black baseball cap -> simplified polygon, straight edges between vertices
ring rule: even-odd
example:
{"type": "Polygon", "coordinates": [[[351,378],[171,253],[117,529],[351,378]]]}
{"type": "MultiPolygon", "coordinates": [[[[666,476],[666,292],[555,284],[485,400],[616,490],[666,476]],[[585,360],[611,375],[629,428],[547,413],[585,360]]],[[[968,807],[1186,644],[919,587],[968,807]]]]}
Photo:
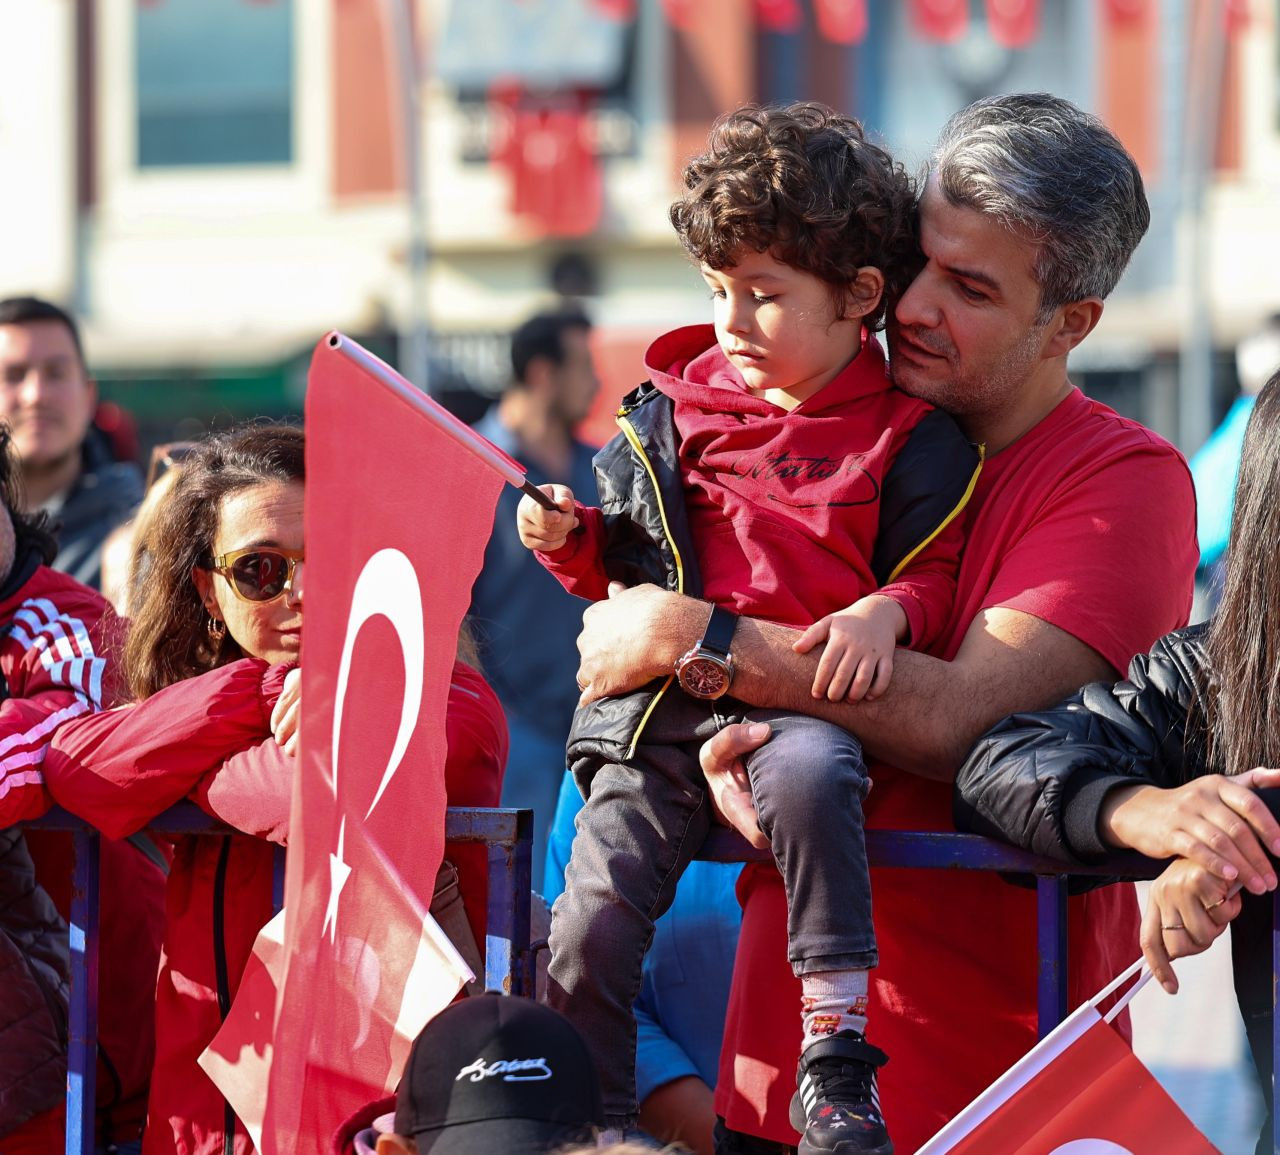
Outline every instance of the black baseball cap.
{"type": "Polygon", "coordinates": [[[492,992],[452,1004],[427,1024],[415,1039],[396,1096],[395,1133],[415,1140],[419,1151],[439,1155],[535,1155],[565,1144],[591,1141],[595,1128],[604,1124],[599,1078],[583,1039],[563,1015],[531,1000],[492,992]]]}

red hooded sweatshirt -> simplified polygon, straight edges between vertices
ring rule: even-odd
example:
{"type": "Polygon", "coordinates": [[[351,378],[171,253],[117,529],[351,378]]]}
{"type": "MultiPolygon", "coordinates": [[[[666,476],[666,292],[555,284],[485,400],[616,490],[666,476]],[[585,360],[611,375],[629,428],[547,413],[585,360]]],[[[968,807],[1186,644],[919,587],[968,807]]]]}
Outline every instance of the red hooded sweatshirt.
{"type": "MultiPolygon", "coordinates": [[[[878,590],[870,566],[879,520],[883,478],[914,427],[933,407],[891,386],[880,345],[865,332],[860,353],[825,387],[790,411],[752,394],[718,345],[712,325],[679,328],[653,342],[645,357],[652,384],[672,399],[688,518],[707,599],[743,615],[801,628],[878,590]]],[[[921,649],[944,626],[951,608],[962,538],[960,519],[955,518],[916,553],[894,580],[877,591],[896,600],[908,618],[910,645],[921,649]]],[[[598,600],[608,589],[601,561],[606,529],[601,510],[581,506],[575,511],[585,529],[555,553],[538,555],[570,592],[598,600]]]]}

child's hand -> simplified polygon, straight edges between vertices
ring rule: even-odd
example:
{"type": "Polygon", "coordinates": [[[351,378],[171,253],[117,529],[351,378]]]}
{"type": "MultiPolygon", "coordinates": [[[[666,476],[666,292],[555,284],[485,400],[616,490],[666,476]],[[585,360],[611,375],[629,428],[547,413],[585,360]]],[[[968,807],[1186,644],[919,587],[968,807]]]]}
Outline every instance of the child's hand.
{"type": "Polygon", "coordinates": [[[874,700],[884,693],[891,680],[896,640],[906,634],[907,622],[903,610],[890,598],[871,594],[843,610],[826,616],[806,629],[793,646],[795,652],[804,653],[825,642],[811,691],[813,697],[831,700],[874,700]]]}
{"type": "Polygon", "coordinates": [[[537,487],[555,502],[558,508],[555,512],[545,509],[529,496],[522,497],[517,507],[517,529],[522,544],[528,549],[549,553],[559,549],[565,545],[569,534],[579,523],[574,513],[574,494],[566,485],[550,484],[537,487]]]}

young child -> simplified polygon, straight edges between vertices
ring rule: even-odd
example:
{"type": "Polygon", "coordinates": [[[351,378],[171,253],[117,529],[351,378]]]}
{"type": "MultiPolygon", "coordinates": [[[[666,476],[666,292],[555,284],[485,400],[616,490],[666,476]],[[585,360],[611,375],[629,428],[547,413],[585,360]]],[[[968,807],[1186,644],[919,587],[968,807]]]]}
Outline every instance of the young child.
{"type": "Polygon", "coordinates": [[[858,740],[837,725],[786,712],[751,710],[731,697],[731,640],[738,613],[804,628],[798,651],[825,643],[812,693],[832,699],[880,695],[889,683],[895,643],[925,646],[949,613],[960,542],[959,513],[979,469],[979,454],[946,415],[891,388],[873,331],[910,278],[917,260],[913,188],[900,165],[866,139],[859,123],[814,103],[742,109],[716,122],[706,153],[690,162],[670,220],[711,291],[715,324],[678,329],[655,341],[645,357],[649,380],[625,400],[617,418],[622,431],[595,459],[602,508],[586,508],[563,486],[545,486],[556,512],[523,498],[517,516],[521,538],[572,593],[605,598],[609,581],[653,582],[712,602],[706,635],[664,682],[578,710],[569,741],[569,764],[586,799],[551,934],[550,1001],[585,1034],[601,1069],[608,1127],[624,1129],[635,1120],[635,1027],[631,1012],[652,927],[709,830],[710,806],[697,760],[700,744],[726,723],[746,719],[770,722],[774,737],[746,762],[760,823],[784,877],[789,907],[789,957],[803,984],[803,1050],[791,1116],[804,1152],[889,1153],[893,1148],[878,1106],[875,1073],[887,1056],[866,1041],[868,971],[877,961],[861,812],[869,783],[858,740]]]}

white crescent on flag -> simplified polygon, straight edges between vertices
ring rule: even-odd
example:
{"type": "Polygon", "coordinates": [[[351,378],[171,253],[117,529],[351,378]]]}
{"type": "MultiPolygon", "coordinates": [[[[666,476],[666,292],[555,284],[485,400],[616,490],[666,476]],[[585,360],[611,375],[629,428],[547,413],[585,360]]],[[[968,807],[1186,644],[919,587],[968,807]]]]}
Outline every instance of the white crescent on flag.
{"type": "Polygon", "coordinates": [[[329,783],[337,798],[338,759],[345,702],[355,644],[361,628],[373,617],[381,615],[387,618],[397,635],[404,664],[405,684],[399,725],[388,763],[364,818],[371,815],[404,756],[418,718],[422,701],[425,640],[421,590],[413,564],[400,550],[384,549],[372,555],[365,564],[354,586],[335,694],[332,740],[333,764],[329,783]]]}
{"type": "Polygon", "coordinates": [[[1054,1149],[1048,1155],[1135,1155],[1130,1149],[1119,1144],[1104,1139],[1086,1138],[1069,1142],[1054,1149]]]}

